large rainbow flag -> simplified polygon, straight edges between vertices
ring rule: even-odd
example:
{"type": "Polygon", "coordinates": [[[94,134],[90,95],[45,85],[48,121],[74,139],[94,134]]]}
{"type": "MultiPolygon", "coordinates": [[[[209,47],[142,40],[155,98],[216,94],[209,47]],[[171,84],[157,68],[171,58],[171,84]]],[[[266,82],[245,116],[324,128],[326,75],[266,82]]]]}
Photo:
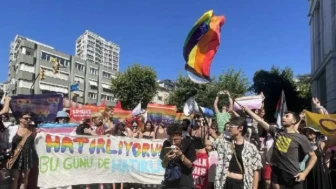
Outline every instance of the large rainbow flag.
{"type": "Polygon", "coordinates": [[[149,103],[147,106],[147,120],[154,122],[161,123],[159,122],[167,123],[171,123],[175,121],[176,114],[176,110],[177,110],[176,106],[172,106],[166,105],[157,104],[149,103]]]}

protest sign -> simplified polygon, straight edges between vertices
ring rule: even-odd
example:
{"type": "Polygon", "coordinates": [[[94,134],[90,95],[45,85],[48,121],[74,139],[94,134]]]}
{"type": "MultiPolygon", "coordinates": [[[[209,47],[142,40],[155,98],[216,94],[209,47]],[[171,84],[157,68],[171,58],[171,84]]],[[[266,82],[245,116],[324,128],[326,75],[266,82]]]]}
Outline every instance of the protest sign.
{"type": "Polygon", "coordinates": [[[91,117],[92,112],[93,113],[91,108],[81,107],[83,108],[70,108],[70,121],[73,122],[79,123],[83,120],[92,118],[91,117]]]}
{"type": "Polygon", "coordinates": [[[163,178],[164,173],[159,156],[162,146],[164,140],[158,140],[136,139],[124,137],[100,136],[72,136],[43,133],[39,133],[36,138],[35,143],[36,150],[39,158],[39,172],[38,187],[49,188],[73,185],[97,183],[131,183],[154,184],[160,184],[163,178]]]}
{"type": "Polygon", "coordinates": [[[262,105],[263,100],[261,95],[257,95],[255,96],[248,96],[236,98],[234,101],[234,110],[240,110],[243,108],[240,106],[246,107],[250,109],[259,109],[263,106],[262,105]]]}
{"type": "Polygon", "coordinates": [[[40,122],[54,122],[55,120],[56,115],[58,111],[62,110],[63,106],[63,98],[62,94],[55,93],[53,94],[43,94],[27,95],[23,95],[13,96],[11,101],[10,102],[10,107],[12,111],[15,118],[18,118],[21,114],[23,112],[29,112],[33,113],[35,117],[35,121],[40,122]]]}

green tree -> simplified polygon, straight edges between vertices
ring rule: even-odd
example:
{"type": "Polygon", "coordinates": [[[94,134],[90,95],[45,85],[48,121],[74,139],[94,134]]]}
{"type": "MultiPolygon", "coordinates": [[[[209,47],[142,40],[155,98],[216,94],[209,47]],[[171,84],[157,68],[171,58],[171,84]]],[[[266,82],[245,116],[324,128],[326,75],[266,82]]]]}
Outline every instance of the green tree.
{"type": "Polygon", "coordinates": [[[294,79],[294,75],[292,69],[288,67],[281,69],[277,67],[273,66],[270,71],[260,70],[255,73],[253,79],[253,84],[251,87],[252,91],[258,94],[261,92],[263,92],[266,98],[264,103],[266,114],[265,118],[269,121],[275,121],[274,114],[276,110],[276,105],[283,89],[285,94],[288,109],[292,111],[299,112],[305,108],[301,98],[299,96],[294,79]]]}
{"type": "Polygon", "coordinates": [[[302,104],[303,108],[309,110],[311,109],[311,101],[312,97],[311,88],[311,82],[310,84],[311,79],[311,75],[309,74],[304,74],[296,76],[295,85],[296,83],[296,89],[298,93],[298,97],[300,98],[300,104],[302,104]]]}
{"type": "Polygon", "coordinates": [[[249,81],[245,74],[242,70],[235,71],[232,67],[225,72],[222,73],[219,77],[216,83],[218,90],[217,92],[224,89],[229,90],[232,97],[235,98],[243,96],[249,89],[250,85],[249,81]]]}
{"type": "Polygon", "coordinates": [[[112,79],[111,84],[112,82],[112,89],[111,87],[113,93],[121,102],[123,109],[127,109],[131,110],[141,101],[143,107],[145,108],[150,101],[152,100],[156,93],[158,86],[157,81],[157,77],[156,73],[152,68],[138,65],[138,63],[129,67],[122,73],[118,73],[116,78],[112,79]]]}
{"type": "MultiPolygon", "coordinates": [[[[209,108],[213,108],[213,103],[218,92],[225,89],[230,91],[233,97],[237,97],[242,96],[248,91],[249,87],[249,83],[243,71],[237,71],[233,69],[228,69],[217,78],[219,79],[213,78],[211,83],[205,84],[198,84],[191,81],[187,75],[181,74],[179,76],[175,82],[176,86],[176,90],[170,94],[168,101],[169,104],[177,105],[178,111],[182,111],[184,104],[187,100],[187,99],[194,96],[199,105],[209,108]]],[[[228,103],[225,100],[219,103],[228,103]]]]}

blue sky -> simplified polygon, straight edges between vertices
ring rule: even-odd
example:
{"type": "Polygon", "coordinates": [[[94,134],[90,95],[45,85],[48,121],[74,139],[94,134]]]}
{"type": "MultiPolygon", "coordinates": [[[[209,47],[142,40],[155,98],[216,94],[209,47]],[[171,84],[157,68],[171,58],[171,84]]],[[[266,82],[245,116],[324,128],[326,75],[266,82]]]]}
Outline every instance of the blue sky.
{"type": "Polygon", "coordinates": [[[290,0],[179,0],[162,1],[146,0],[127,0],[121,1],[113,0],[25,0],[5,1],[1,3],[0,14],[0,59],[2,63],[0,71],[0,82],[7,80],[9,48],[10,41],[14,39],[15,35],[19,34],[54,47],[58,50],[73,55],[75,51],[75,41],[87,28],[103,37],[120,45],[121,50],[120,59],[121,72],[128,66],[134,63],[153,67],[157,72],[159,79],[175,79],[180,71],[184,71],[184,60],[182,54],[183,43],[190,29],[199,17],[208,10],[213,9],[216,15],[225,15],[227,20],[222,29],[221,45],[212,64],[211,75],[219,75],[222,71],[232,67],[236,69],[242,69],[250,80],[258,69],[269,69],[273,64],[280,67],[291,66],[296,74],[310,73],[310,45],[308,19],[308,1],[290,0]]]}

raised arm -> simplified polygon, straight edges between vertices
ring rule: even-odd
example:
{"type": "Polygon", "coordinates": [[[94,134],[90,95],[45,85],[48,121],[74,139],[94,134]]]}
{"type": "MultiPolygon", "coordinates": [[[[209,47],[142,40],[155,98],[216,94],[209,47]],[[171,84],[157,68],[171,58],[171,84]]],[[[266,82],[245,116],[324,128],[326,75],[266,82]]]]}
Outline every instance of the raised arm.
{"type": "Polygon", "coordinates": [[[228,95],[229,99],[229,103],[228,112],[233,111],[233,99],[232,99],[230,94],[228,90],[226,94],[228,95]]]}
{"type": "Polygon", "coordinates": [[[214,109],[215,113],[219,112],[218,108],[218,104],[219,98],[218,93],[217,95],[214,102],[214,109]]]}
{"type": "Polygon", "coordinates": [[[1,115],[5,114],[9,112],[9,107],[11,98],[7,96],[6,95],[4,105],[1,111],[0,110],[0,115],[1,115]]]}
{"type": "Polygon", "coordinates": [[[267,131],[269,131],[269,129],[270,125],[261,118],[251,110],[249,108],[245,107],[244,106],[244,110],[255,120],[267,131]]]}
{"type": "Polygon", "coordinates": [[[318,98],[314,97],[316,98],[312,98],[313,103],[315,107],[318,111],[319,114],[329,114],[327,110],[322,106],[321,105],[321,104],[318,98]]]}

